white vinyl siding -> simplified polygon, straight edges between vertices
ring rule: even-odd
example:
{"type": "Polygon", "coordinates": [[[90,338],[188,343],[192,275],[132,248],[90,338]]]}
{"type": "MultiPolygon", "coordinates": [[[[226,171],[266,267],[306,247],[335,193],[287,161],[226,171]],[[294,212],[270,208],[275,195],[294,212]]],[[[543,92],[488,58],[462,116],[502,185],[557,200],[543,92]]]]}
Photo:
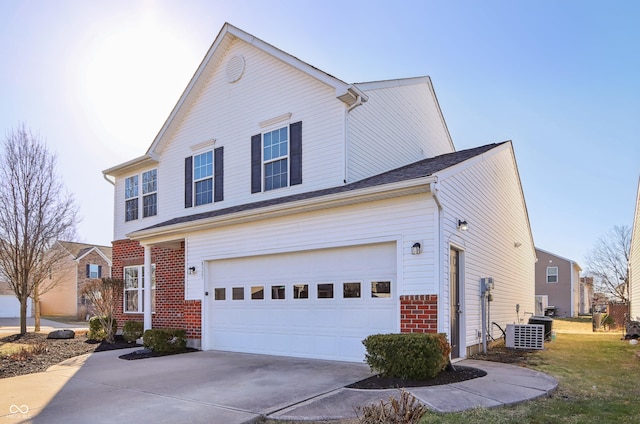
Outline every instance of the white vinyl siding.
{"type": "Polygon", "coordinates": [[[367,102],[351,111],[348,118],[348,181],[352,182],[415,162],[419,160],[452,152],[453,147],[427,78],[414,78],[414,79],[358,84],[358,88],[363,89],[369,98],[367,102]]]}
{"type": "MultiPolygon", "coordinates": [[[[478,343],[477,332],[482,329],[480,293],[480,279],[484,277],[494,277],[495,288],[492,292],[493,298],[490,307],[490,319],[504,328],[506,324],[528,319],[526,313],[533,313],[535,309],[535,254],[528,223],[527,213],[510,144],[506,143],[480,156],[446,170],[438,174],[438,191],[443,210],[442,216],[443,230],[442,263],[445,282],[442,287],[444,299],[448,299],[449,285],[449,244],[464,251],[463,277],[461,297],[462,301],[464,326],[461,338],[469,347],[478,343]],[[457,219],[467,220],[469,227],[468,231],[461,232],[457,228],[457,219]],[[515,311],[519,304],[519,312],[515,311]]],[[[439,331],[449,331],[449,307],[447,301],[439,303],[439,331]]],[[[494,326],[494,337],[500,337],[499,331],[494,326]]]]}
{"type": "MultiPolygon", "coordinates": [[[[187,236],[188,263],[198,263],[220,259],[249,256],[267,253],[281,253],[385,241],[398,240],[398,294],[432,294],[438,292],[439,287],[435,272],[432,253],[435,249],[435,231],[432,217],[436,206],[429,194],[403,197],[401,202],[396,199],[383,200],[363,205],[355,205],[325,210],[219,228],[187,236]],[[423,244],[423,254],[411,255],[411,247],[418,239],[423,244]],[[215,237],[215,243],[210,242],[215,237]]],[[[205,290],[203,275],[186,275],[185,292],[187,299],[201,299],[205,290]]]]}
{"type": "Polygon", "coordinates": [[[115,209],[114,240],[124,239],[127,233],[170,219],[194,213],[193,209],[184,208],[184,158],[194,154],[190,147],[214,139],[216,148],[224,146],[224,201],[198,206],[198,213],[221,208],[330,187],[342,185],[344,177],[344,127],[345,105],[337,99],[334,89],[237,39],[223,55],[211,74],[201,76],[205,80],[195,100],[173,133],[164,136],[169,138],[160,154],[158,172],[162,176],[162,186],[158,198],[158,216],[128,223],[124,223],[124,179],[117,179],[115,204],[120,206],[115,209]],[[291,112],[291,122],[303,121],[302,146],[302,184],[251,195],[250,143],[251,136],[263,132],[258,123],[291,112]],[[232,84],[227,83],[225,69],[228,58],[242,53],[246,64],[245,72],[240,80],[232,84]]]}

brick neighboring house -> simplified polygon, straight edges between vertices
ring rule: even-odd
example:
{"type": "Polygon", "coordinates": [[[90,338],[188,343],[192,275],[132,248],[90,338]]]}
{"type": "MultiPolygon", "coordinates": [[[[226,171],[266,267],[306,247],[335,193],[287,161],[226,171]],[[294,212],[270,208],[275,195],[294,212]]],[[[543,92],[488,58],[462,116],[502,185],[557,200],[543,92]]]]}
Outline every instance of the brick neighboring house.
{"type": "Polygon", "coordinates": [[[60,280],[52,289],[41,295],[40,305],[42,315],[57,316],[73,316],[83,320],[92,314],[91,307],[80,294],[82,286],[91,280],[111,276],[112,256],[112,247],[64,241],[57,241],[59,245],[63,247],[68,254],[59,268],[51,274],[50,279],[54,281],[60,280]]]}
{"type": "Polygon", "coordinates": [[[579,314],[581,297],[580,288],[580,279],[579,275],[582,269],[576,262],[538,248],[536,248],[537,261],[535,267],[536,313],[552,314],[559,317],[574,317],[579,314]]]}
{"type": "Polygon", "coordinates": [[[226,23],[145,155],[102,171],[114,184],[113,276],[125,280],[122,298],[116,303],[118,321],[141,320],[146,328],[185,327],[190,346],[209,349],[362,362],[364,355],[363,339],[370,334],[400,332],[445,332],[452,343],[452,358],[462,358],[482,345],[478,335],[485,324],[481,306],[481,279],[491,277],[494,283],[491,319],[503,326],[519,319],[515,304],[525,311],[534,310],[534,246],[512,143],[508,141],[459,151],[455,150],[429,76],[350,85],[231,25],[226,23]]]}

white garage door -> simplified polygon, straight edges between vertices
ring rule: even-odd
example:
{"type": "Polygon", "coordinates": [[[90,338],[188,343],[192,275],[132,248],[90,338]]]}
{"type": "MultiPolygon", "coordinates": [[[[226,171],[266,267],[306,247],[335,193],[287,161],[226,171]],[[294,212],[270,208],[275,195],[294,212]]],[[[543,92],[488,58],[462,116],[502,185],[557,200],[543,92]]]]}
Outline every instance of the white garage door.
{"type": "Polygon", "coordinates": [[[208,309],[209,322],[205,347],[210,349],[302,357],[363,362],[365,351],[361,341],[370,334],[396,332],[398,324],[396,288],[396,243],[383,243],[370,245],[327,249],[292,253],[213,261],[208,266],[209,286],[208,309]]]}

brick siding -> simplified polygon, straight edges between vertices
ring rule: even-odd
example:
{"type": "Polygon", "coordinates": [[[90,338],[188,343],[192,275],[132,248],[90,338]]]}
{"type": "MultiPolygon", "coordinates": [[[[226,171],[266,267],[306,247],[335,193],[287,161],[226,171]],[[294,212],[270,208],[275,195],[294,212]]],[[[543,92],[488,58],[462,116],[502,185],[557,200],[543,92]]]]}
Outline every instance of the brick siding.
{"type": "Polygon", "coordinates": [[[401,322],[400,331],[403,333],[437,333],[438,329],[437,321],[438,307],[438,295],[404,295],[400,297],[400,306],[401,322]]]}
{"type": "MultiPolygon", "coordinates": [[[[184,278],[185,268],[185,251],[183,243],[180,249],[152,247],[151,251],[152,263],[156,263],[156,309],[152,317],[152,328],[175,328],[186,329],[188,339],[201,339],[201,300],[185,300],[184,278]]],[[[113,267],[112,274],[114,278],[123,279],[123,268],[127,266],[138,266],[144,264],[144,249],[137,241],[127,240],[113,241],[113,267]]],[[[143,314],[123,313],[123,293],[119,293],[116,303],[116,318],[120,329],[127,320],[143,321],[143,314]]]]}

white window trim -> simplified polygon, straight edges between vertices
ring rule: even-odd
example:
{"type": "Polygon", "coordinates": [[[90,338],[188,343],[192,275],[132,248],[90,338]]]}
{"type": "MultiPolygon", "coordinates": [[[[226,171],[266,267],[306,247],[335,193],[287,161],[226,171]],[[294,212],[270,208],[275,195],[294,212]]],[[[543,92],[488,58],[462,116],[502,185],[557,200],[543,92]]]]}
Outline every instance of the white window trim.
{"type": "Polygon", "coordinates": [[[546,283],[551,284],[557,284],[559,280],[559,268],[556,266],[548,266],[546,269],[546,283]],[[549,276],[555,276],[556,281],[549,281],[549,276]],[[555,269],[555,274],[550,274],[550,269],[555,269]]]}
{"type": "MultiPolygon", "coordinates": [[[[138,287],[134,289],[126,289],[126,280],[123,289],[123,314],[143,314],[144,300],[144,265],[135,265],[123,267],[123,276],[126,276],[126,269],[131,268],[138,268],[138,287]],[[126,291],[138,291],[138,311],[127,311],[126,298],[126,291]]],[[[155,262],[152,265],[152,296],[156,295],[155,268],[155,262]]],[[[155,314],[155,310],[152,310],[152,314],[155,314]]]]}
{"type": "Polygon", "coordinates": [[[213,192],[214,188],[215,164],[215,157],[213,147],[211,144],[210,148],[206,148],[193,153],[192,178],[192,203],[194,207],[209,205],[213,202],[214,193],[213,192]],[[196,172],[195,159],[196,157],[207,153],[211,153],[211,164],[212,170],[211,175],[203,178],[196,179],[195,172],[196,172]],[[212,183],[212,201],[207,203],[197,204],[196,199],[197,198],[196,185],[199,182],[207,180],[207,179],[211,179],[212,183]]]}
{"type": "Polygon", "coordinates": [[[290,182],[291,174],[289,169],[290,165],[291,136],[290,131],[290,123],[284,124],[282,123],[269,128],[261,133],[261,140],[262,178],[262,192],[277,190],[287,188],[291,186],[290,182]],[[265,134],[281,130],[282,128],[286,128],[287,134],[287,152],[285,156],[281,156],[267,160],[265,160],[264,149],[265,151],[265,134]],[[286,159],[287,163],[287,179],[286,186],[266,190],[266,165],[286,159]]]}
{"type": "Polygon", "coordinates": [[[157,167],[146,171],[141,172],[139,179],[142,183],[142,209],[142,218],[146,218],[156,216],[158,215],[158,188],[159,184],[158,171],[157,167]],[[145,216],[144,198],[154,194],[156,195],[156,206],[155,204],[156,214],[152,215],[145,216]],[[144,174],[148,173],[154,171],[155,171],[155,191],[150,191],[152,192],[145,193],[144,174]]]}

